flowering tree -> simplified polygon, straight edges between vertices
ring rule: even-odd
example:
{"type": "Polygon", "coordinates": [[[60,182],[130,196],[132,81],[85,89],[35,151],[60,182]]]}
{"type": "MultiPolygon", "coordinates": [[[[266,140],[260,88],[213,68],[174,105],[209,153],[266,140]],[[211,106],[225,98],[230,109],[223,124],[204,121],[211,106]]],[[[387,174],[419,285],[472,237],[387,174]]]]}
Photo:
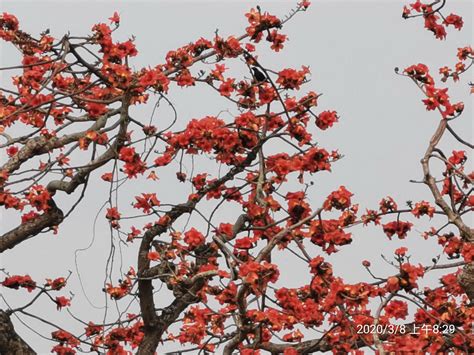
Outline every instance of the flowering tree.
{"type": "MultiPolygon", "coordinates": [[[[118,281],[105,282],[103,290],[117,310],[114,320],[70,318],[84,327],[80,334],[34,314],[34,304],[44,298],[51,301],[51,311],[67,309],[74,300],[65,296],[69,275],[20,275],[6,267],[2,287],[32,294],[29,301],[0,311],[0,352],[7,354],[36,353],[13,328],[12,316],[34,318],[54,328],[48,336],[54,343],[52,351],[60,355],[83,352],[152,354],[166,342],[178,342],[190,349],[228,354],[239,353],[305,354],[318,351],[360,352],[365,348],[380,352],[412,351],[474,353],[473,323],[474,281],[474,233],[466,221],[474,205],[472,190],[473,173],[465,171],[466,149],[473,146],[451,128],[450,121],[460,119],[464,104],[452,102],[445,86],[471,68],[474,58],[472,47],[459,48],[456,68],[442,67],[439,80],[425,64],[414,64],[396,72],[419,87],[425,109],[439,112],[439,122],[422,158],[423,185],[431,191],[432,201],[409,202],[403,209],[389,196],[382,199],[378,208],[360,211],[351,192],[343,186],[329,194],[321,206],[310,205],[308,176],[327,173],[342,154],[317,145],[312,136],[333,127],[339,118],[335,110],[318,110],[319,93],[304,90],[311,75],[308,67],[272,69],[259,60],[257,48],[266,42],[279,54],[287,39],[281,28],[311,5],[304,0],[284,18],[278,18],[257,7],[246,13],[249,24],[243,35],[199,40],[168,53],[163,64],[135,70],[132,58],[139,55],[133,40],[119,42],[112,38],[121,21],[118,14],[92,28],[92,35],[81,37],[66,35],[57,41],[45,31],[37,38],[21,30],[17,17],[4,12],[0,17],[0,37],[18,49],[22,63],[1,70],[22,70],[11,86],[0,89],[0,147],[6,154],[0,166],[0,205],[19,214],[18,226],[0,235],[0,252],[28,246],[28,240],[46,232],[61,234],[61,224],[75,216],[74,211],[92,185],[110,191],[106,212],[99,217],[108,220],[111,237],[135,250],[135,258],[118,281]],[[398,248],[388,261],[394,268],[394,273],[381,276],[368,260],[361,260],[368,279],[352,284],[337,276],[325,256],[351,246],[353,225],[373,225],[389,238],[406,238],[413,227],[412,219],[436,217],[432,228],[422,234],[425,239],[437,238],[450,262],[434,258],[430,265],[416,263],[417,250],[398,248]],[[184,122],[183,129],[175,129],[184,119],[175,115],[170,122],[146,120],[131,113],[133,108],[157,99],[174,107],[168,91],[170,86],[209,86],[240,112],[229,120],[208,116],[184,122]],[[296,254],[311,280],[295,289],[276,285],[284,266],[271,261],[275,252],[296,254]],[[123,183],[130,181],[156,186],[143,192],[132,201],[133,212],[119,204],[123,183]],[[160,201],[159,187],[184,186],[192,193],[183,201],[160,201]],[[437,144],[446,135],[452,135],[460,145],[451,152],[443,152],[437,144]],[[445,270],[437,285],[422,285],[424,276],[433,270],[445,270]],[[218,177],[192,163],[199,158],[220,167],[218,177]],[[227,67],[243,66],[246,76],[231,76],[227,67]],[[218,213],[227,206],[238,212],[232,220],[218,213]],[[202,221],[190,227],[184,220],[192,214],[202,221]],[[173,172],[175,179],[159,178],[173,172]],[[164,307],[157,303],[165,297],[164,307]]],[[[403,18],[421,18],[438,39],[445,39],[449,26],[461,29],[464,21],[456,14],[443,15],[445,0],[427,4],[418,0],[403,9],[403,18]]]]}

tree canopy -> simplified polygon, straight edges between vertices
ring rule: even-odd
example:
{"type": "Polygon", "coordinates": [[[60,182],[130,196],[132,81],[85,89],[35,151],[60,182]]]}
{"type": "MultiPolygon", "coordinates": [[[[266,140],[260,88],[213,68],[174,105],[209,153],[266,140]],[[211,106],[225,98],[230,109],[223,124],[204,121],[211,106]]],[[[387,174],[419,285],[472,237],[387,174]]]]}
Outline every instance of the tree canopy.
{"type": "MultiPolygon", "coordinates": [[[[105,256],[108,276],[102,290],[108,299],[107,310],[93,319],[70,313],[70,327],[34,313],[39,300],[49,300],[50,312],[68,312],[74,300],[68,281],[73,272],[57,269],[58,275],[43,275],[33,264],[29,274],[20,274],[3,264],[2,288],[9,292],[27,293],[29,300],[14,303],[2,296],[6,307],[0,311],[0,353],[5,354],[35,354],[35,348],[12,325],[17,319],[28,325],[31,319],[53,329],[48,333],[37,330],[52,341],[52,353],[153,354],[174,341],[186,351],[251,354],[306,354],[314,352],[359,353],[370,349],[379,353],[417,352],[466,354],[474,352],[473,322],[474,282],[474,232],[468,222],[474,206],[473,185],[474,174],[466,164],[472,146],[464,132],[456,132],[451,121],[465,119],[463,102],[449,96],[448,85],[453,85],[473,66],[474,52],[469,44],[452,54],[456,64],[433,69],[422,63],[411,63],[393,74],[413,83],[413,98],[439,116],[433,123],[433,134],[421,159],[419,189],[429,189],[432,199],[402,203],[389,196],[382,197],[379,206],[365,206],[364,197],[342,185],[327,195],[319,206],[309,196],[319,187],[312,180],[331,172],[333,164],[344,164],[343,153],[320,146],[315,137],[336,126],[340,118],[336,109],[320,110],[321,94],[312,84],[309,66],[272,68],[259,58],[259,52],[267,46],[279,56],[286,50],[285,26],[296,26],[311,4],[302,0],[281,19],[256,5],[245,14],[249,25],[239,35],[202,38],[167,53],[163,63],[137,69],[133,61],[139,54],[134,38],[119,42],[114,34],[122,22],[117,11],[104,23],[95,24],[87,37],[69,34],[56,38],[48,30],[36,35],[24,32],[15,14],[0,14],[0,39],[18,50],[18,65],[0,68],[3,74],[11,76],[11,85],[0,88],[0,150],[5,153],[0,162],[0,206],[7,213],[15,212],[17,226],[0,233],[0,253],[28,247],[30,240],[52,232],[59,238],[76,238],[61,235],[64,222],[80,217],[75,210],[97,188],[110,196],[97,218],[108,221],[110,239],[134,252],[134,260],[115,261],[115,254],[105,256]],[[444,255],[434,256],[431,264],[421,264],[416,257],[424,251],[399,247],[385,259],[394,272],[382,275],[369,260],[359,260],[367,272],[367,278],[351,284],[336,274],[327,256],[352,246],[354,225],[377,229],[388,240],[410,238],[419,219],[427,219],[432,227],[419,233],[425,239],[436,239],[444,255]],[[239,113],[235,115],[209,115],[193,119],[178,116],[169,88],[207,87],[239,113]],[[281,274],[291,272],[275,253],[296,256],[309,281],[294,289],[277,283],[281,274]],[[133,114],[134,107],[168,105],[170,115],[145,117],[133,114]],[[184,200],[162,201],[158,188],[189,192],[184,200]],[[124,197],[126,181],[144,187],[132,200],[124,197]],[[441,149],[439,143],[447,135],[458,143],[448,151],[441,149]],[[425,276],[436,269],[443,274],[435,283],[424,284],[425,276]],[[210,172],[210,164],[220,173],[210,172]],[[220,213],[226,207],[233,213],[220,213]]],[[[462,30],[463,20],[459,15],[445,12],[446,0],[427,2],[419,0],[402,8],[403,18],[421,22],[439,40],[445,40],[451,30],[462,30]]]]}

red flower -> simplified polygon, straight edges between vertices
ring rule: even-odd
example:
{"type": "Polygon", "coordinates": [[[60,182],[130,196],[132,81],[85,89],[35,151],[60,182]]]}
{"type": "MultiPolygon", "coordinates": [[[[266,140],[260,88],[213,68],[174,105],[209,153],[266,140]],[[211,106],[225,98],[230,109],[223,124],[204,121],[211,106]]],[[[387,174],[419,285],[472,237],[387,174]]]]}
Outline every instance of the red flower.
{"type": "Polygon", "coordinates": [[[396,202],[394,201],[392,197],[388,196],[387,197],[382,199],[379,204],[380,208],[380,211],[385,214],[386,213],[390,211],[391,212],[396,211],[398,207],[397,206],[396,202]]]}
{"type": "Polygon", "coordinates": [[[420,64],[410,66],[405,69],[404,72],[415,79],[423,83],[428,84],[433,84],[434,80],[433,79],[429,74],[429,70],[427,66],[425,64],[419,63],[420,64]]]}
{"type": "Polygon", "coordinates": [[[101,177],[101,179],[105,181],[110,182],[113,180],[113,173],[104,173],[101,177]]]}
{"type": "MultiPolygon", "coordinates": [[[[437,89],[432,85],[426,85],[426,93],[427,99],[421,100],[425,103],[427,110],[434,110],[443,105],[447,110],[452,106],[449,101],[449,97],[447,94],[448,88],[441,89],[437,89]]],[[[453,113],[447,111],[447,112],[443,113],[446,115],[452,115],[453,113]]]]}
{"type": "Polygon", "coordinates": [[[392,276],[387,279],[387,282],[386,287],[389,292],[394,292],[400,289],[399,281],[398,277],[392,276]]]}
{"type": "Polygon", "coordinates": [[[240,265],[239,273],[239,277],[246,283],[250,285],[256,295],[260,294],[266,286],[268,282],[275,283],[278,279],[279,275],[279,271],[277,266],[273,264],[266,262],[260,264],[254,261],[250,261],[240,265]]]}
{"type": "Polygon", "coordinates": [[[152,251],[147,254],[147,259],[152,261],[156,261],[160,259],[160,257],[159,253],[155,251],[152,251]]]}
{"type": "Polygon", "coordinates": [[[169,154],[170,153],[165,153],[165,154],[155,159],[154,163],[159,167],[168,165],[173,159],[173,155],[169,154]]]}
{"type": "MultiPolygon", "coordinates": [[[[253,8],[252,8],[249,13],[244,14],[247,18],[250,25],[246,30],[247,34],[250,36],[253,41],[258,42],[262,39],[262,32],[271,28],[280,26],[281,22],[277,17],[272,15],[267,12],[263,13],[253,8]]],[[[273,41],[270,37],[269,41],[273,41]]]]}
{"type": "Polygon", "coordinates": [[[297,355],[299,354],[297,350],[295,348],[291,347],[285,349],[283,355],[297,355]]]}
{"type": "Polygon", "coordinates": [[[8,147],[6,151],[9,157],[15,156],[19,149],[17,148],[19,147],[14,146],[9,146],[11,147],[8,147]]]}
{"type": "Polygon", "coordinates": [[[182,87],[187,86],[191,86],[195,85],[195,81],[188,69],[184,69],[180,71],[180,72],[176,77],[177,85],[182,87]]]}
{"type": "Polygon", "coordinates": [[[301,84],[305,81],[307,73],[309,75],[309,68],[304,66],[303,65],[303,69],[299,71],[290,68],[282,70],[278,74],[278,78],[276,82],[281,85],[282,88],[289,89],[299,89],[301,84]]]}
{"type": "Polygon", "coordinates": [[[88,337],[98,334],[103,330],[103,326],[101,326],[97,325],[92,322],[89,322],[87,327],[85,329],[85,335],[88,337]]]}
{"type": "Polygon", "coordinates": [[[107,108],[105,105],[97,103],[91,102],[89,102],[85,104],[86,108],[86,109],[91,118],[96,118],[106,113],[107,112],[107,108]]]}
{"type": "MultiPolygon", "coordinates": [[[[324,149],[320,149],[315,147],[309,149],[304,155],[302,161],[302,165],[301,169],[305,171],[314,172],[325,170],[329,171],[331,170],[330,157],[329,153],[324,149]]],[[[295,162],[292,163],[295,164],[295,162]]]]}
{"type": "Polygon", "coordinates": [[[361,220],[363,221],[364,226],[371,222],[374,222],[375,225],[379,225],[381,219],[377,212],[378,211],[366,209],[366,214],[365,214],[361,216],[361,220]]]}
{"type": "Polygon", "coordinates": [[[16,37],[16,31],[18,31],[19,27],[19,23],[17,18],[13,15],[4,12],[4,13],[0,15],[0,38],[4,39],[6,41],[14,41],[16,37]]]}
{"type": "Polygon", "coordinates": [[[116,25],[120,23],[120,17],[118,13],[118,12],[115,11],[112,17],[111,17],[108,19],[112,22],[111,23],[117,24],[116,25]]]}
{"type": "Polygon", "coordinates": [[[411,211],[414,216],[418,218],[423,215],[428,215],[430,218],[434,216],[435,208],[429,204],[430,203],[426,201],[422,201],[417,203],[416,204],[412,211],[411,211]]]}
{"type": "MultiPolygon", "coordinates": [[[[7,189],[5,193],[0,192],[0,206],[4,206],[8,209],[9,208],[13,208],[17,210],[23,210],[25,203],[22,202],[21,199],[12,195],[11,195],[7,189]]],[[[27,219],[33,215],[30,213],[36,213],[32,211],[32,212],[23,216],[27,219]]]]}
{"type": "Polygon", "coordinates": [[[5,287],[14,289],[18,289],[21,287],[25,288],[29,291],[27,292],[32,292],[36,287],[36,282],[32,280],[30,276],[28,275],[23,276],[17,275],[15,275],[10,277],[6,277],[2,284],[5,287]]]}
{"type": "Polygon", "coordinates": [[[405,256],[407,251],[409,250],[405,247],[401,247],[395,250],[395,254],[399,256],[405,256]]]}
{"type": "Polygon", "coordinates": [[[105,292],[110,295],[111,298],[117,300],[122,298],[128,294],[130,292],[132,285],[130,278],[129,279],[128,275],[126,279],[121,281],[118,286],[113,286],[112,284],[108,283],[106,286],[105,292]]]}
{"type": "Polygon", "coordinates": [[[224,78],[222,74],[224,73],[227,68],[226,68],[224,64],[216,64],[214,70],[212,70],[210,75],[212,79],[218,80],[220,81],[224,81],[224,78]]]}
{"type": "Polygon", "coordinates": [[[337,111],[323,111],[318,115],[316,119],[316,126],[322,130],[325,130],[330,127],[332,127],[334,123],[338,121],[337,111]]]}
{"type": "Polygon", "coordinates": [[[383,225],[383,230],[386,235],[391,239],[391,238],[395,233],[400,239],[404,239],[409,231],[410,231],[413,224],[409,222],[397,221],[393,221],[383,225]]]}
{"type": "MultiPolygon", "coordinates": [[[[441,40],[446,38],[447,33],[445,27],[437,22],[439,18],[439,16],[438,16],[433,13],[430,14],[426,16],[425,17],[425,28],[429,30],[434,34],[436,38],[441,40]]],[[[431,11],[431,7],[427,7],[427,11],[431,11]]]]}
{"type": "Polygon", "coordinates": [[[222,96],[229,97],[234,90],[234,83],[235,79],[231,79],[229,78],[220,85],[219,90],[219,91],[222,96]]]}
{"type": "Polygon", "coordinates": [[[205,243],[205,237],[198,231],[194,228],[193,228],[185,233],[184,232],[185,237],[184,238],[184,242],[188,245],[190,249],[194,249],[199,246],[205,243]]]}
{"type": "Polygon", "coordinates": [[[233,224],[227,223],[221,223],[217,229],[214,231],[221,236],[225,236],[225,237],[229,238],[233,236],[233,224]]]}
{"type": "Polygon", "coordinates": [[[49,210],[49,202],[51,198],[51,195],[48,190],[41,185],[34,185],[29,191],[25,198],[29,201],[30,205],[37,209],[39,211],[49,210]]]}
{"type": "Polygon", "coordinates": [[[229,58],[234,58],[241,54],[242,50],[239,40],[233,36],[229,36],[225,42],[221,37],[216,37],[214,48],[218,54],[222,57],[229,58]]]}
{"type": "Polygon", "coordinates": [[[289,192],[285,197],[288,201],[288,212],[292,219],[292,222],[296,223],[296,222],[309,216],[311,210],[309,204],[304,201],[304,192],[299,192],[293,193],[289,192]]]}
{"type": "Polygon", "coordinates": [[[453,149],[452,154],[448,159],[448,162],[452,164],[453,165],[457,165],[462,164],[467,160],[466,153],[465,151],[454,151],[453,149]]]}
{"type": "Polygon", "coordinates": [[[148,214],[152,208],[152,207],[159,206],[160,202],[157,198],[155,193],[151,193],[147,194],[142,192],[142,196],[136,196],[135,198],[137,202],[132,206],[135,208],[144,210],[143,211],[143,212],[148,214]]]}
{"type": "Polygon", "coordinates": [[[58,296],[57,298],[56,296],[55,302],[57,305],[57,309],[60,310],[64,307],[71,306],[70,299],[69,299],[63,296],[58,296]]]}
{"type": "MultiPolygon", "coordinates": [[[[283,340],[289,342],[300,342],[303,338],[304,337],[302,333],[298,330],[297,330],[290,333],[283,335],[283,340]]],[[[286,354],[287,354],[287,352],[283,353],[286,354]]],[[[291,352],[290,353],[291,355],[291,352]]]]}
{"type": "Polygon", "coordinates": [[[133,239],[134,239],[141,234],[140,230],[132,226],[131,228],[131,232],[127,234],[127,242],[133,241],[133,239]]]}
{"type": "Polygon", "coordinates": [[[23,214],[21,218],[23,224],[24,223],[28,221],[32,220],[38,217],[39,215],[39,214],[33,211],[30,211],[30,212],[23,214]]]}
{"type": "Polygon", "coordinates": [[[72,348],[68,346],[63,346],[65,345],[58,344],[51,349],[51,352],[53,352],[57,354],[58,355],[75,355],[76,353],[76,351],[72,348]]]}
{"type": "Polygon", "coordinates": [[[463,26],[463,18],[455,14],[452,13],[446,17],[443,23],[448,26],[451,25],[453,25],[456,29],[461,30],[463,26]]]}
{"type": "Polygon", "coordinates": [[[287,36],[279,33],[278,32],[277,30],[272,30],[266,39],[267,41],[272,42],[271,49],[275,51],[275,52],[279,52],[284,47],[283,45],[287,38],[287,36]]]}
{"type": "Polygon", "coordinates": [[[0,16],[0,25],[2,30],[15,31],[17,31],[19,27],[19,21],[14,15],[4,12],[0,16]]]}
{"type": "Polygon", "coordinates": [[[253,244],[252,240],[248,237],[243,237],[245,238],[236,239],[235,244],[235,248],[242,249],[249,249],[253,247],[253,244]]]}
{"type": "Polygon", "coordinates": [[[300,6],[304,8],[305,9],[307,9],[311,4],[311,2],[307,0],[305,0],[301,1],[299,4],[298,2],[298,6],[300,6]]]}
{"type": "Polygon", "coordinates": [[[208,174],[206,173],[200,173],[202,174],[198,174],[192,179],[192,183],[194,187],[198,190],[201,190],[206,184],[206,178],[208,174]]]}
{"type": "Polygon", "coordinates": [[[64,277],[60,277],[53,280],[49,279],[46,280],[49,287],[51,287],[51,290],[59,290],[66,286],[67,281],[66,280],[64,277]]]}
{"type": "Polygon", "coordinates": [[[469,46],[465,46],[467,47],[459,48],[458,49],[457,56],[459,60],[466,60],[468,56],[473,54],[473,48],[469,46]]]}
{"type": "Polygon", "coordinates": [[[69,346],[76,347],[80,344],[79,340],[70,333],[64,330],[58,330],[56,331],[51,333],[51,337],[56,340],[62,343],[68,344],[69,346]]]}
{"type": "Polygon", "coordinates": [[[142,73],[139,80],[139,84],[145,88],[150,86],[155,85],[158,79],[158,75],[157,71],[153,70],[148,70],[144,69],[142,73]]]}
{"type": "Polygon", "coordinates": [[[331,193],[327,198],[323,205],[323,208],[328,211],[332,210],[333,207],[339,210],[343,210],[350,207],[351,203],[351,197],[353,194],[347,190],[344,186],[340,186],[338,190],[331,193]]]}
{"type": "Polygon", "coordinates": [[[116,207],[112,207],[107,209],[106,218],[112,221],[115,221],[120,219],[121,218],[121,214],[118,211],[116,207]]]}
{"type": "Polygon", "coordinates": [[[416,266],[412,265],[408,263],[406,263],[401,266],[400,286],[406,290],[410,290],[418,287],[417,282],[416,282],[418,278],[423,276],[425,271],[422,265],[416,266]]]}
{"type": "Polygon", "coordinates": [[[122,147],[120,150],[119,155],[119,159],[125,162],[133,162],[135,159],[136,155],[135,148],[131,147],[122,147]]]}
{"type": "Polygon", "coordinates": [[[400,319],[405,319],[408,314],[408,310],[407,303],[403,301],[398,300],[394,300],[390,302],[389,302],[385,308],[386,315],[391,318],[400,319]]]}
{"type": "Polygon", "coordinates": [[[139,155],[135,152],[135,148],[131,147],[121,147],[119,154],[119,159],[125,162],[124,171],[130,179],[131,178],[136,177],[138,173],[142,174],[146,170],[146,166],[142,161],[139,155]]]}

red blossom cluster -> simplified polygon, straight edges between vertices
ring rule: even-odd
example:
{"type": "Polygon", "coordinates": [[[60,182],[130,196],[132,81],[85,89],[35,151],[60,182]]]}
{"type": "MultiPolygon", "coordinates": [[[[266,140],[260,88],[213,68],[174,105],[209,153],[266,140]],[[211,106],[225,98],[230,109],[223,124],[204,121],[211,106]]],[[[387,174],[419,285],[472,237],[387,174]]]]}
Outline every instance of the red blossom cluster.
{"type": "Polygon", "coordinates": [[[66,286],[67,282],[67,281],[64,277],[60,277],[53,280],[51,279],[46,279],[47,283],[45,284],[51,288],[51,290],[57,291],[62,289],[62,288],[66,286]]]}
{"type": "Polygon", "coordinates": [[[325,130],[333,126],[334,123],[338,121],[337,111],[323,111],[318,115],[316,119],[316,126],[322,130],[325,130]]]}
{"type": "Polygon", "coordinates": [[[247,18],[250,25],[246,29],[247,33],[253,41],[257,43],[261,41],[265,32],[267,33],[265,40],[272,43],[271,48],[277,52],[279,52],[283,47],[283,45],[287,38],[287,36],[278,32],[277,28],[281,28],[281,21],[276,16],[272,15],[267,12],[262,13],[260,8],[252,8],[246,15],[247,18]],[[272,29],[272,31],[268,30],[272,29]]]}
{"type": "Polygon", "coordinates": [[[287,89],[294,89],[298,90],[305,81],[307,76],[310,72],[308,67],[303,66],[302,70],[297,70],[290,68],[282,70],[278,74],[278,78],[276,82],[281,85],[282,88],[287,89]]]}
{"type": "Polygon", "coordinates": [[[425,105],[427,110],[439,110],[443,118],[449,118],[460,114],[464,109],[464,104],[461,102],[452,104],[449,99],[449,95],[447,94],[448,88],[436,88],[434,85],[434,81],[432,77],[429,73],[429,70],[427,66],[423,64],[418,64],[407,67],[403,72],[418,82],[422,85],[422,89],[427,98],[422,100],[425,105]]]}
{"type": "Polygon", "coordinates": [[[315,147],[310,149],[302,155],[295,155],[291,156],[286,153],[281,153],[267,157],[267,166],[268,170],[275,173],[277,175],[272,179],[276,182],[285,181],[288,174],[298,171],[302,175],[303,172],[315,173],[321,171],[330,171],[332,162],[337,160],[339,156],[337,152],[328,153],[324,148],[317,148],[315,147]]]}
{"type": "Polygon", "coordinates": [[[133,208],[141,209],[144,213],[148,214],[153,208],[160,205],[160,201],[157,198],[156,193],[142,193],[142,195],[140,196],[135,196],[136,202],[133,206],[135,207],[133,208]]]}
{"type": "Polygon", "coordinates": [[[188,245],[190,249],[194,249],[199,246],[203,244],[205,240],[205,237],[198,231],[194,228],[193,228],[185,233],[184,234],[184,242],[188,245]]]}
{"type": "Polygon", "coordinates": [[[390,222],[383,225],[383,230],[386,235],[391,239],[392,236],[396,234],[400,239],[404,239],[407,235],[407,234],[411,229],[413,225],[412,223],[397,220],[397,221],[390,222]]]}
{"type": "MultiPolygon", "coordinates": [[[[86,329],[86,335],[90,337],[94,336],[93,341],[93,346],[91,346],[91,351],[97,351],[104,348],[108,350],[104,353],[107,355],[127,355],[131,352],[126,350],[126,347],[130,346],[132,350],[136,350],[142,340],[144,335],[143,330],[143,322],[139,320],[135,320],[130,326],[121,325],[114,328],[107,332],[105,337],[102,332],[104,327],[89,323],[86,329]]],[[[128,314],[129,322],[136,319],[136,315],[128,314]]]]}
{"type": "Polygon", "coordinates": [[[59,296],[55,298],[55,302],[57,305],[57,310],[61,310],[64,307],[70,306],[71,305],[71,301],[70,299],[63,296],[59,296]]]}
{"type": "Polygon", "coordinates": [[[80,341],[75,336],[68,332],[64,330],[58,330],[51,333],[51,336],[54,340],[59,342],[59,344],[53,347],[52,351],[59,355],[72,355],[76,354],[76,348],[80,345],[80,341]]]}
{"type": "Polygon", "coordinates": [[[412,15],[413,10],[416,14],[420,14],[424,19],[424,24],[425,28],[433,33],[437,39],[445,39],[447,35],[446,28],[449,26],[453,26],[460,31],[464,25],[463,18],[453,13],[445,17],[439,12],[444,5],[440,5],[437,9],[432,6],[440,2],[436,1],[431,3],[427,3],[417,0],[416,2],[404,7],[403,12],[403,17],[406,18],[414,17],[417,15],[412,15]],[[439,22],[440,18],[444,19],[441,23],[439,22]]]}
{"type": "Polygon", "coordinates": [[[139,154],[135,152],[135,148],[131,147],[122,147],[119,153],[119,159],[125,162],[124,167],[124,171],[130,179],[131,178],[137,177],[137,174],[142,174],[146,170],[146,166],[142,161],[139,154]]]}
{"type": "Polygon", "coordinates": [[[332,210],[332,208],[339,210],[343,210],[349,208],[351,204],[351,197],[353,194],[347,190],[344,186],[340,186],[338,190],[333,192],[328,196],[323,205],[323,208],[328,211],[332,210]]]}
{"type": "Polygon", "coordinates": [[[260,295],[266,288],[268,283],[274,283],[278,280],[279,274],[278,268],[276,265],[266,262],[260,263],[253,261],[249,261],[241,265],[239,269],[239,276],[245,284],[249,285],[250,287],[256,295],[260,295]]]}
{"type": "Polygon", "coordinates": [[[51,194],[44,186],[40,185],[32,186],[28,193],[25,195],[25,199],[27,200],[30,205],[39,211],[43,211],[48,210],[49,206],[49,202],[51,198],[51,194]]]}
{"type": "Polygon", "coordinates": [[[14,289],[19,289],[20,287],[25,288],[29,291],[27,292],[32,292],[36,287],[36,282],[32,280],[30,276],[28,275],[20,276],[22,275],[16,275],[12,276],[6,277],[2,283],[3,286],[6,287],[14,289]]]}
{"type": "Polygon", "coordinates": [[[431,206],[429,202],[425,201],[421,201],[417,203],[416,203],[414,208],[412,210],[413,215],[418,218],[424,215],[428,215],[430,218],[433,217],[435,211],[435,207],[431,206]]]}
{"type": "Polygon", "coordinates": [[[110,207],[112,208],[108,208],[105,216],[110,222],[111,226],[114,228],[119,228],[120,224],[119,226],[118,220],[120,220],[121,216],[120,212],[117,211],[119,210],[115,207],[110,207]]]}
{"type": "Polygon", "coordinates": [[[125,275],[125,277],[123,280],[119,280],[119,283],[116,287],[109,283],[107,283],[105,288],[103,291],[107,293],[112,299],[118,300],[130,293],[132,286],[133,282],[133,278],[136,274],[132,267],[125,275]]]}
{"type": "Polygon", "coordinates": [[[442,76],[441,81],[446,82],[450,76],[455,82],[459,80],[461,74],[465,72],[473,65],[474,59],[474,52],[471,46],[466,46],[458,49],[457,57],[459,61],[455,65],[453,69],[449,68],[448,66],[444,66],[439,69],[439,72],[442,76]]]}
{"type": "Polygon", "coordinates": [[[338,251],[337,246],[341,246],[349,244],[352,242],[352,234],[344,230],[345,224],[344,219],[329,219],[321,221],[317,220],[310,222],[310,226],[308,234],[312,243],[321,247],[324,252],[331,254],[338,251]]]}

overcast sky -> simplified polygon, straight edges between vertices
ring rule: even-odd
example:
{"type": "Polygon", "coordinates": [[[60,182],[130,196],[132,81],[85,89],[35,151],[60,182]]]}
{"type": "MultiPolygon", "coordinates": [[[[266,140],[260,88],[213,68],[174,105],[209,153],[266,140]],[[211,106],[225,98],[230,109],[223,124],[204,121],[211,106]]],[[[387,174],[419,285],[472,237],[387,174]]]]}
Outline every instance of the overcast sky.
{"type": "MultiPolygon", "coordinates": [[[[375,208],[382,197],[390,195],[402,204],[408,200],[431,199],[426,187],[409,183],[409,179],[422,179],[420,160],[439,120],[439,114],[425,110],[420,93],[410,80],[394,74],[394,67],[403,67],[421,62],[430,66],[435,73],[440,66],[455,66],[457,48],[472,44],[473,1],[449,1],[445,13],[456,12],[464,17],[466,27],[460,32],[449,29],[447,41],[436,41],[433,35],[424,29],[421,20],[403,21],[401,13],[404,2],[396,1],[315,1],[307,13],[298,16],[286,25],[283,31],[290,39],[281,55],[263,49],[260,59],[264,66],[277,70],[286,67],[311,66],[312,80],[306,89],[325,94],[320,98],[320,110],[337,110],[342,119],[335,127],[314,138],[327,150],[338,149],[346,157],[334,165],[333,174],[321,174],[313,179],[316,185],[311,191],[313,206],[320,204],[329,192],[345,184],[362,208],[375,208]]],[[[139,54],[134,66],[152,66],[162,62],[166,52],[201,37],[213,38],[216,28],[221,35],[241,34],[247,24],[244,14],[251,7],[259,3],[263,9],[280,16],[286,14],[295,3],[288,1],[166,1],[89,2],[85,1],[35,2],[16,1],[0,1],[0,11],[16,14],[23,30],[36,34],[47,28],[57,39],[67,32],[76,35],[87,34],[94,23],[106,21],[117,10],[122,20],[117,36],[123,40],[134,34],[139,54]]],[[[93,238],[93,220],[107,198],[103,183],[96,180],[101,174],[95,174],[96,182],[91,185],[85,201],[61,227],[59,236],[41,235],[1,255],[1,266],[13,274],[29,273],[36,280],[63,275],[69,270],[73,271],[69,288],[76,294],[71,311],[83,319],[100,321],[104,311],[90,307],[80,289],[74,263],[74,252],[89,245],[93,238]]],[[[413,252],[416,262],[427,262],[442,251],[434,241],[424,242],[417,232],[412,232],[408,240],[388,242],[380,228],[354,229],[354,243],[330,258],[336,273],[350,282],[370,281],[359,262],[366,258],[382,271],[388,271],[379,254],[391,255],[398,246],[407,245],[413,252]]],[[[104,261],[110,250],[110,237],[105,220],[100,218],[96,226],[94,244],[86,251],[79,253],[78,263],[85,285],[86,293],[95,305],[102,306],[104,299],[100,291],[104,278],[104,261]]],[[[178,88],[171,91],[170,98],[177,107],[181,126],[189,119],[218,114],[221,110],[234,109],[208,89],[198,87],[184,90],[178,88]]],[[[468,94],[467,82],[473,80],[472,76],[463,78],[459,84],[450,86],[449,92],[454,102],[464,100],[466,107],[461,119],[452,125],[467,139],[472,140],[472,100],[468,94]]],[[[36,310],[70,329],[81,329],[80,325],[69,326],[72,322],[65,311],[60,314],[45,300],[38,303],[36,310]]],[[[162,179],[157,194],[161,201],[181,202],[190,191],[177,191],[175,181],[167,186],[167,179],[162,179]]],[[[36,335],[14,320],[18,330],[39,353],[49,353],[52,343],[36,335]]],[[[284,265],[280,286],[297,287],[307,282],[308,275],[298,277],[291,261],[284,265]]],[[[11,65],[18,62],[18,57],[10,47],[1,45],[1,66],[11,65]]],[[[14,299],[24,291],[8,292],[1,290],[13,307],[20,305],[29,297],[14,299]]],[[[135,263],[136,244],[124,252],[123,268],[135,263]]],[[[129,182],[124,196],[133,196],[143,192],[143,186],[129,182]]],[[[16,221],[3,216],[0,228],[1,234],[10,229],[16,221]]],[[[151,106],[136,111],[137,118],[148,120],[151,106]]],[[[233,222],[232,211],[226,211],[219,222],[233,222]]],[[[171,112],[164,107],[159,118],[167,121],[171,112]]],[[[451,147],[453,141],[445,138],[440,146],[451,147]]],[[[423,221],[416,229],[421,231],[429,225],[423,221]]],[[[190,223],[199,227],[203,223],[194,218],[190,223]]],[[[39,327],[47,335],[52,329],[39,327]]],[[[24,318],[30,324],[37,326],[36,322],[24,318]]],[[[2,83],[9,79],[1,76],[2,83]]],[[[124,197],[127,205],[131,198],[124,197]]]]}

